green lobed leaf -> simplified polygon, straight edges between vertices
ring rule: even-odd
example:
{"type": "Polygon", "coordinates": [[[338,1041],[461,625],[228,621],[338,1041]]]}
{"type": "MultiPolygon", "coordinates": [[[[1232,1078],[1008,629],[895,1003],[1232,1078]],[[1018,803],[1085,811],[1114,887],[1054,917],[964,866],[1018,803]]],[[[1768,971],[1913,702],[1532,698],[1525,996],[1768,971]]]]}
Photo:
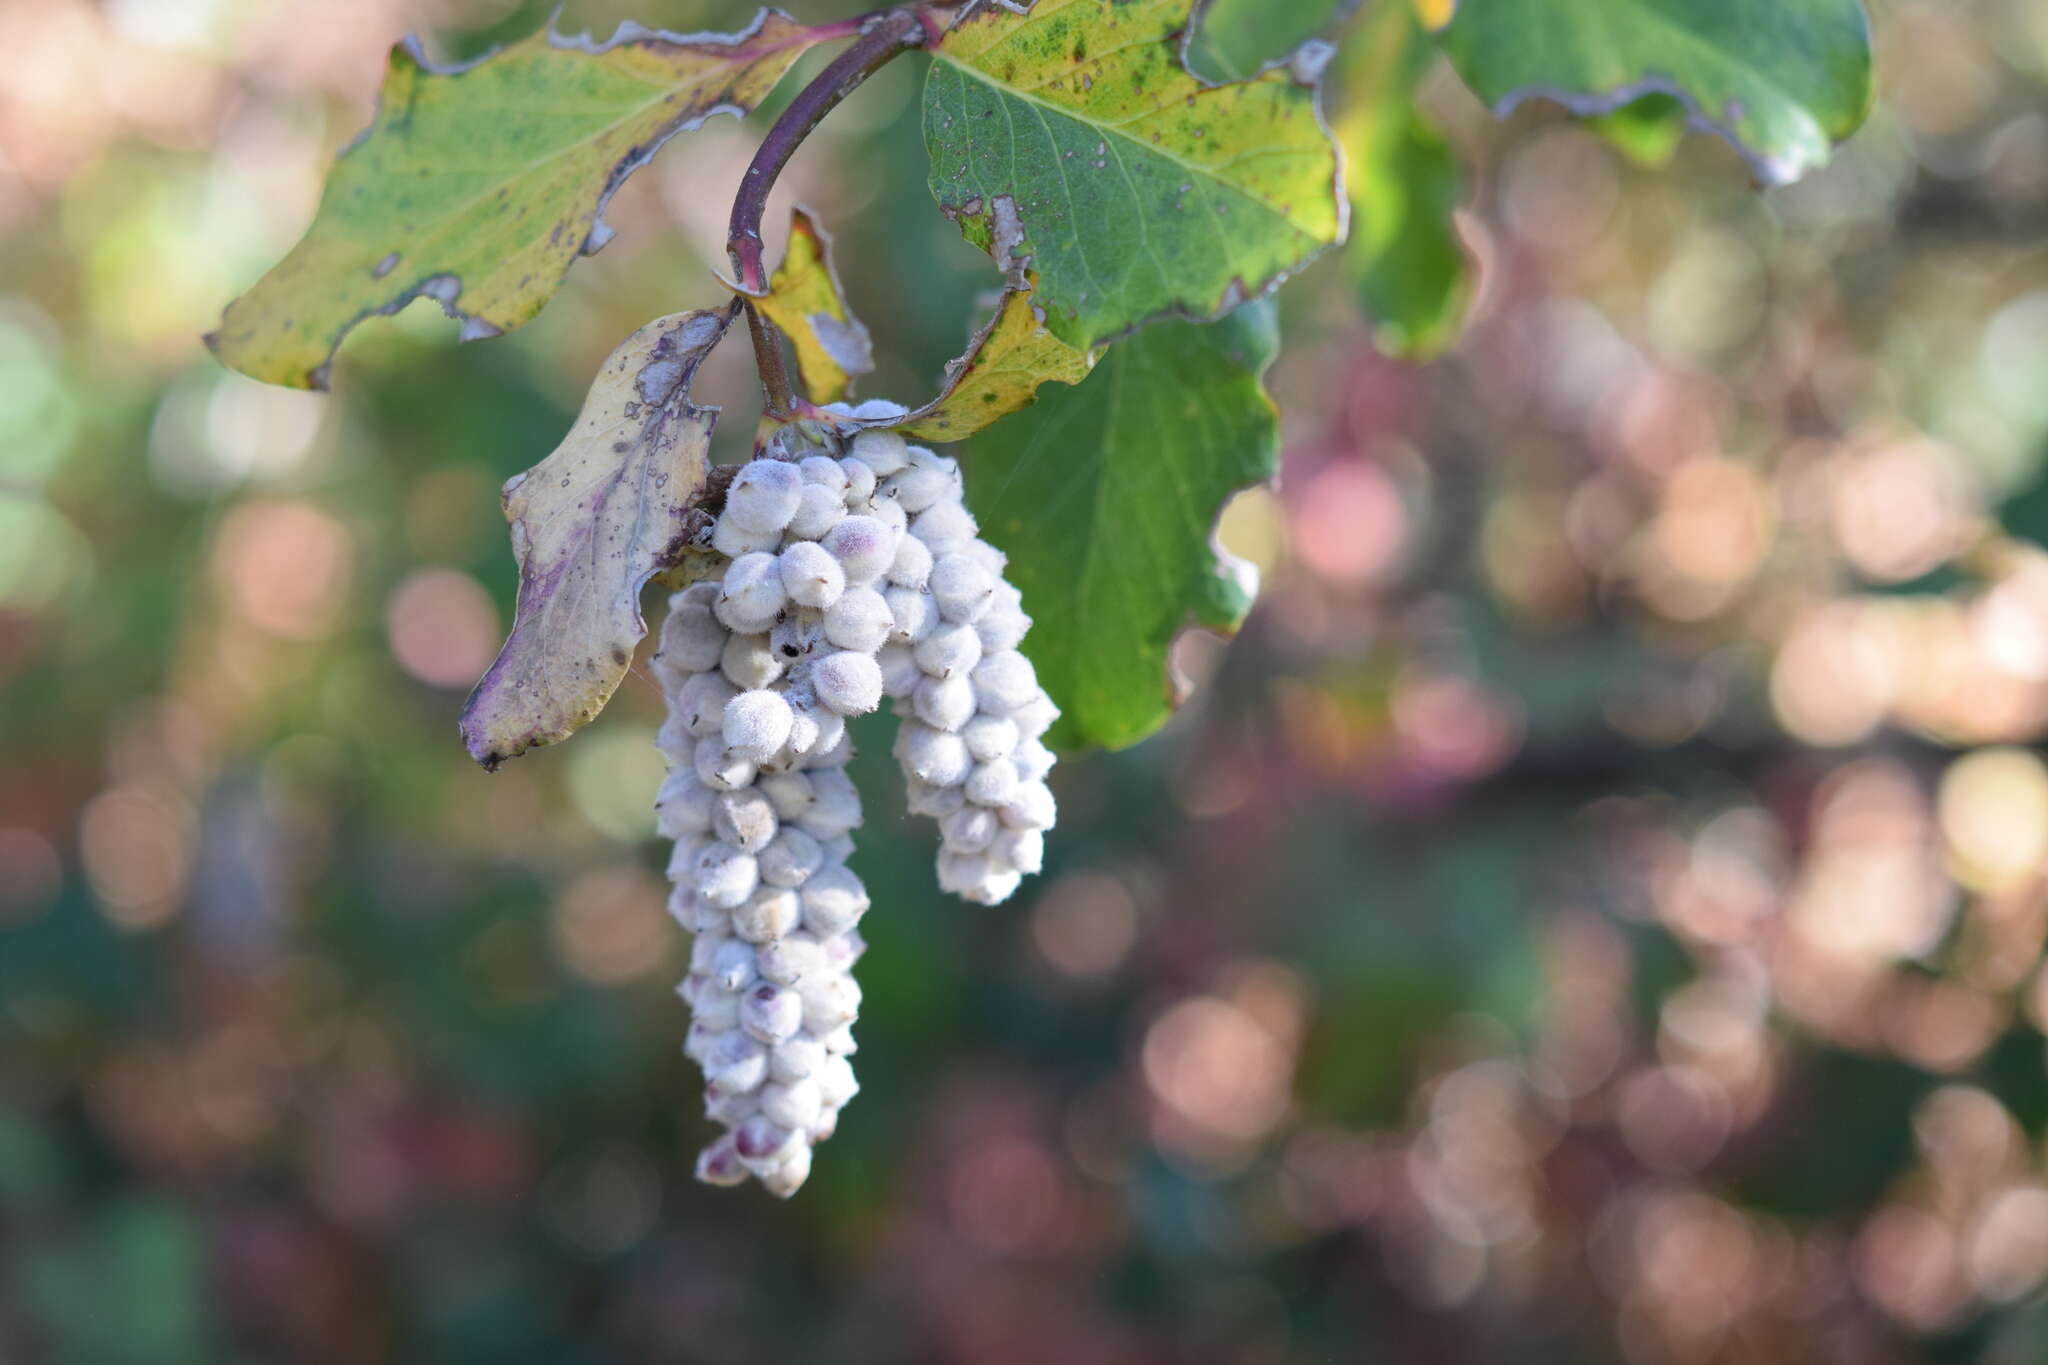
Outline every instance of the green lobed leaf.
{"type": "Polygon", "coordinates": [[[1131,745],[1164,724],[1175,701],[1166,663],[1173,638],[1189,623],[1233,629],[1250,607],[1251,592],[1213,542],[1214,521],[1233,492],[1274,476],[1278,455],[1278,416],[1261,380],[1279,345],[1272,306],[1258,303],[1205,327],[1179,322],[1151,327],[1110,349],[1086,380],[1072,389],[1046,389],[1037,404],[978,435],[964,447],[970,502],[986,536],[1009,555],[1009,571],[1036,623],[1023,646],[1063,715],[1049,741],[1062,748],[1131,745]]]}
{"type": "Polygon", "coordinates": [[[1453,214],[1464,195],[1463,175],[1451,148],[1419,111],[1414,95],[1434,53],[1410,6],[1385,2],[1375,8],[1347,46],[1344,111],[1336,128],[1347,162],[1347,187],[1352,202],[1352,230],[1345,248],[1346,262],[1380,349],[1391,355],[1425,359],[1454,341],[1472,288],[1468,263],[1453,228],[1453,214]]]}
{"type": "Polygon", "coordinates": [[[459,723],[471,756],[488,769],[535,746],[560,741],[596,716],[622,681],[646,627],[639,608],[640,593],[652,575],[680,564],[695,534],[709,526],[690,506],[707,476],[709,444],[719,409],[693,405],[690,384],[734,317],[732,310],[700,310],[662,317],[635,332],[604,363],[570,432],[546,459],[506,483],[502,499],[521,573],[513,628],[499,655],[468,700],[459,723]]]}
{"type": "Polygon", "coordinates": [[[602,215],[613,192],[672,136],[718,113],[743,114],[760,102],[809,46],[846,33],[845,26],[807,28],[771,9],[743,34],[681,36],[627,26],[603,46],[544,30],[467,66],[438,69],[410,42],[393,50],[373,124],[343,153],[330,174],[317,215],[302,241],[246,294],[231,304],[210,343],[223,362],[258,380],[322,389],[333,354],[356,324],[427,295],[463,322],[464,339],[498,334],[530,320],[552,296],[577,256],[597,251],[611,235],[602,215]]]}
{"type": "Polygon", "coordinates": [[[1280,66],[1241,82],[1208,86],[1182,66],[1180,44],[1192,22],[1193,0],[1038,0],[1026,15],[988,4],[970,11],[937,46],[923,97],[932,194],[972,242],[991,253],[1015,283],[1026,265],[1038,278],[1037,300],[1052,334],[1075,348],[1088,350],[1161,315],[1213,318],[1258,295],[1343,236],[1337,154],[1318,112],[1315,91],[1280,66]]]}
{"type": "Polygon", "coordinates": [[[1438,41],[1471,88],[1503,115],[1528,98],[1549,98],[1584,116],[1608,113],[1652,92],[1673,96],[1686,107],[1695,123],[1731,141],[1765,183],[1785,183],[1826,162],[1832,142],[1851,134],[1866,115],[1872,95],[1869,23],[1860,0],[1460,0],[1438,41]]]}
{"type": "Polygon", "coordinates": [[[1338,0],[1211,0],[1200,10],[1200,22],[1188,46],[1188,65],[1206,79],[1237,79],[1251,74],[1316,36],[1339,14],[1338,0]]]}

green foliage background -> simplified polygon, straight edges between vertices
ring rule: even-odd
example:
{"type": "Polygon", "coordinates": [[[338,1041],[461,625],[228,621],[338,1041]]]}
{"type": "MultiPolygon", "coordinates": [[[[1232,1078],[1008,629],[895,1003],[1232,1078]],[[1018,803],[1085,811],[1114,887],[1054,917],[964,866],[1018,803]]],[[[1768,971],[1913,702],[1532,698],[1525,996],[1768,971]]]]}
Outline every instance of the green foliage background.
{"type": "MultiPolygon", "coordinates": [[[[1884,102],[1830,171],[1761,196],[1727,147],[1692,137],[1652,168],[1540,107],[1496,125],[1439,63],[1423,77],[1424,110],[1471,170],[1467,235],[1489,267],[1464,342],[1428,367],[1385,359],[1334,255],[1280,298],[1283,492],[1241,502],[1223,533],[1267,578],[1243,639],[1188,647],[1198,704],[1146,745],[1064,766],[1048,875],[993,912],[936,895],[928,830],[901,817],[884,721],[863,727],[861,872],[873,890],[857,1098],[795,1202],[695,1187],[688,1159],[703,1136],[650,820],[656,692],[641,676],[576,740],[483,775],[462,753],[453,718],[509,614],[514,578],[495,490],[554,446],[610,347],[654,313],[710,304],[728,194],[763,123],[714,122],[621,192],[615,241],[521,332],[461,349],[431,303],[360,330],[323,400],[225,376],[196,339],[305,226],[322,168],[360,126],[391,35],[430,22],[448,57],[531,31],[545,6],[267,3],[92,6],[49,0],[0,52],[0,1351],[7,1363],[751,1361],[2038,1361],[2048,1340],[2027,1201],[2043,1184],[2041,688],[1941,632],[1989,602],[2038,613],[2048,331],[2048,27],[2024,0],[1880,8],[1884,102]],[[1857,658],[1913,641],[1876,703],[1857,658]],[[1814,934],[1855,945],[1854,972],[1808,951],[1814,934]]],[[[821,214],[882,365],[863,393],[925,394],[995,274],[931,206],[909,61],[864,88],[795,163],[792,188],[821,214]]],[[[755,404],[737,347],[705,382],[735,457],[755,404]]],[[[685,30],[737,27],[738,6],[661,0],[634,15],[685,30]]],[[[628,5],[591,0],[563,20],[605,33],[628,5]]]]}

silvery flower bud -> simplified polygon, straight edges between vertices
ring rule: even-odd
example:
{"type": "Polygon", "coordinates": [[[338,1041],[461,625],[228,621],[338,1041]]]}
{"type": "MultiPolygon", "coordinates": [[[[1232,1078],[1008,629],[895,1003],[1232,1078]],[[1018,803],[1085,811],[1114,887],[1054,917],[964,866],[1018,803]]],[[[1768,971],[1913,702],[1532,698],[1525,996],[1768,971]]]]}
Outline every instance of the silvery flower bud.
{"type": "Polygon", "coordinates": [[[725,572],[722,590],[713,611],[720,623],[739,635],[766,632],[788,602],[777,555],[762,552],[744,554],[734,559],[725,572]]]}

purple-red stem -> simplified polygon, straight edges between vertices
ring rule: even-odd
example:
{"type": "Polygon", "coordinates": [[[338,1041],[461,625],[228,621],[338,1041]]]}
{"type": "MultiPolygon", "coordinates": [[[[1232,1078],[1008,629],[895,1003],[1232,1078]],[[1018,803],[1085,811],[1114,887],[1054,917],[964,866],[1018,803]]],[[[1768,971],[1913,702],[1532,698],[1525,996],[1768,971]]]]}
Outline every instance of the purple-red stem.
{"type": "Polygon", "coordinates": [[[848,47],[795,96],[765,136],[743,178],[731,211],[728,248],[741,291],[758,296],[767,290],[760,229],[769,192],[796,149],[824,117],[851,91],[901,52],[926,46],[933,38],[934,27],[915,9],[887,10],[872,21],[848,47]]]}

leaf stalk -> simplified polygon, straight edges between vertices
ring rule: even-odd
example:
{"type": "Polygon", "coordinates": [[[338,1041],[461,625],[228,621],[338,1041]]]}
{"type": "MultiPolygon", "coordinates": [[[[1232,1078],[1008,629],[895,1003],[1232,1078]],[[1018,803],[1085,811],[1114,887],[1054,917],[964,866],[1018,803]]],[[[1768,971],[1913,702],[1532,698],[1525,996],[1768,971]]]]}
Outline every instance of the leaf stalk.
{"type": "Polygon", "coordinates": [[[939,26],[916,8],[899,8],[879,13],[850,45],[795,96],[764,137],[744,175],[733,204],[729,226],[728,249],[740,291],[757,297],[768,290],[760,229],[770,190],[797,148],[835,106],[876,71],[903,52],[924,47],[934,41],[939,26]]]}

